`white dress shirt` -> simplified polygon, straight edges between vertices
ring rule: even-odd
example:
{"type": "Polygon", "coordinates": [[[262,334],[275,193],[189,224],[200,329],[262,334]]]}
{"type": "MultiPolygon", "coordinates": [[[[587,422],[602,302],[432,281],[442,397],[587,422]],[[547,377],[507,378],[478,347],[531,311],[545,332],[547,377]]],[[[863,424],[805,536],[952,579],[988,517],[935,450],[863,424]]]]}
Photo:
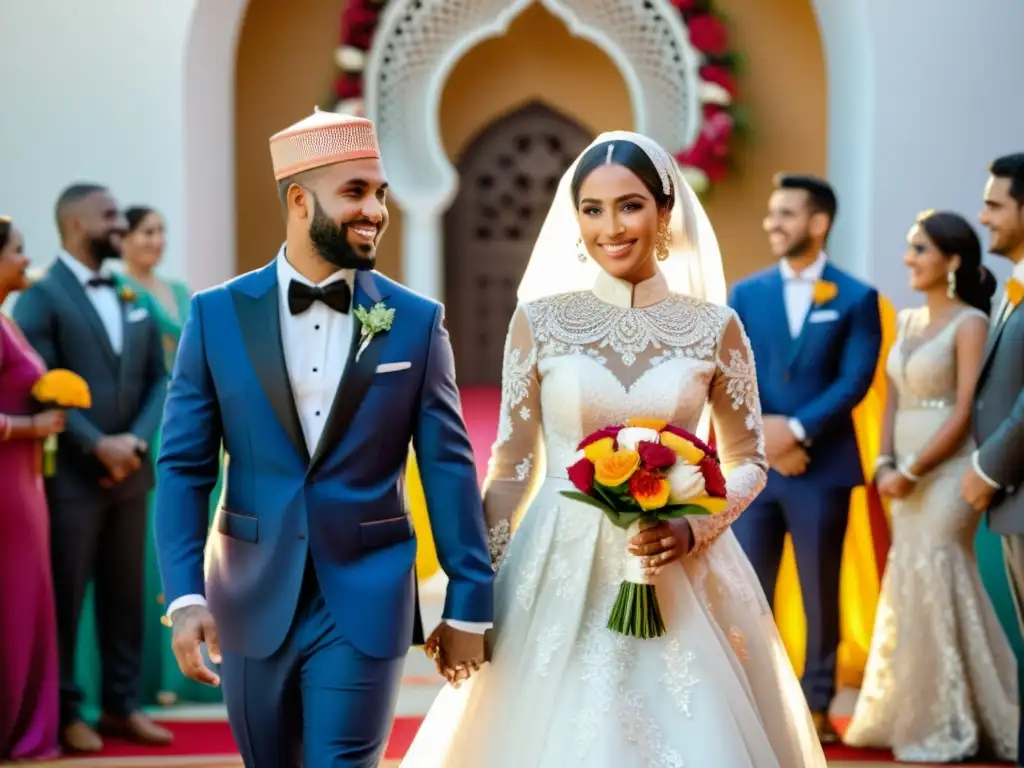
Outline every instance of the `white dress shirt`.
{"type": "MultiPolygon", "coordinates": [[[[826,254],[822,251],[809,266],[799,272],[793,269],[786,259],[780,260],[779,267],[783,282],[783,294],[788,326],[792,340],[798,339],[814,300],[814,286],[822,277],[826,262],[826,254]]],[[[792,418],[787,421],[790,429],[801,443],[806,440],[806,432],[799,420],[792,418]]]]}
{"type": "Polygon", "coordinates": [[[115,288],[110,286],[89,286],[88,282],[95,278],[109,279],[113,275],[103,266],[97,273],[65,251],[60,251],[57,258],[67,267],[81,284],[88,298],[98,315],[106,332],[112,348],[116,355],[120,355],[123,347],[123,322],[121,305],[115,288]]]}
{"type": "MultiPolygon", "coordinates": [[[[990,332],[994,333],[1009,316],[1011,308],[1008,295],[1004,290],[998,309],[994,314],[990,332]]],[[[1001,488],[1000,484],[996,482],[982,470],[979,460],[979,453],[976,449],[972,455],[972,465],[975,471],[988,485],[997,490],[1001,488]]],[[[1015,265],[1011,274],[1011,278],[1024,283],[1024,261],[1015,265]]]]}
{"type": "MultiPolygon", "coordinates": [[[[345,279],[354,293],[354,270],[339,270],[321,283],[314,283],[300,274],[288,261],[283,246],[276,259],[280,309],[279,314],[285,363],[305,441],[310,455],[315,453],[336,393],[341,383],[351,345],[354,319],[352,314],[338,312],[317,300],[308,309],[296,316],[291,313],[288,300],[288,286],[293,280],[311,286],[322,287],[345,279]]],[[[166,613],[169,617],[178,609],[191,605],[206,605],[205,597],[199,595],[185,595],[172,601],[166,613]]],[[[481,634],[490,627],[490,623],[468,622],[446,619],[446,623],[456,629],[481,634]]]]}

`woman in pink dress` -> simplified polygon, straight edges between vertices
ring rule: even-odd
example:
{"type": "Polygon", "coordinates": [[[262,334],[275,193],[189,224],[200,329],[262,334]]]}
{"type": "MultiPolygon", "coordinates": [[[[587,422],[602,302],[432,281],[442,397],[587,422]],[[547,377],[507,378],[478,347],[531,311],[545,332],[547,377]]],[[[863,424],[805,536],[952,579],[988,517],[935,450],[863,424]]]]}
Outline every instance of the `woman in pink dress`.
{"type": "MultiPolygon", "coordinates": [[[[0,495],[0,760],[47,759],[58,754],[58,686],[55,619],[50,565],[49,522],[41,471],[41,438],[63,431],[65,414],[57,410],[34,414],[31,390],[46,368],[10,319],[0,314],[0,476],[3,480],[0,495]]],[[[26,269],[29,263],[23,252],[22,238],[9,219],[0,216],[0,305],[11,292],[27,288],[26,269]]]]}

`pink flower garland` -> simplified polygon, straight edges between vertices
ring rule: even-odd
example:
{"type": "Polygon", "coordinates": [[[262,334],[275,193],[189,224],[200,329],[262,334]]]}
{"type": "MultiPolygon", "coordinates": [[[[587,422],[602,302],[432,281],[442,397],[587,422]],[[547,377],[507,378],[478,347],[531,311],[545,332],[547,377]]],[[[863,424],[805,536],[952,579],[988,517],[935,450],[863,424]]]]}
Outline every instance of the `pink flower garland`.
{"type": "MultiPolygon", "coordinates": [[[[675,157],[687,178],[700,195],[705,193],[710,184],[723,180],[729,172],[731,142],[737,127],[737,116],[732,105],[737,92],[734,70],[734,59],[729,50],[729,36],[726,24],[711,8],[711,0],[671,0],[688,29],[691,45],[702,55],[704,62],[700,69],[703,121],[697,137],[692,145],[676,153],[675,157]]],[[[363,76],[360,65],[372,46],[374,35],[386,0],[349,0],[341,17],[341,47],[338,54],[339,70],[335,80],[334,95],[342,111],[362,112],[363,76]],[[342,62],[353,62],[347,70],[342,62]]]]}

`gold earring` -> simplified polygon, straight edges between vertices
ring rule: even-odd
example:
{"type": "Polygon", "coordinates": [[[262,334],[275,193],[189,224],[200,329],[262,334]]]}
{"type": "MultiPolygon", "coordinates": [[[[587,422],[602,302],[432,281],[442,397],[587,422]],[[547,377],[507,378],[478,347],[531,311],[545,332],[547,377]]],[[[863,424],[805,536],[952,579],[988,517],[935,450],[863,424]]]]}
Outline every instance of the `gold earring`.
{"type": "Polygon", "coordinates": [[[585,263],[588,257],[586,251],[584,250],[582,236],[577,241],[577,255],[578,259],[581,263],[585,263]]]}
{"type": "Polygon", "coordinates": [[[669,255],[669,246],[671,242],[671,234],[667,221],[659,229],[655,243],[655,252],[656,258],[660,261],[665,261],[669,255]]]}
{"type": "Polygon", "coordinates": [[[956,275],[955,270],[949,270],[947,273],[947,290],[946,292],[947,298],[952,299],[956,298],[956,290],[957,286],[956,281],[956,275]]]}

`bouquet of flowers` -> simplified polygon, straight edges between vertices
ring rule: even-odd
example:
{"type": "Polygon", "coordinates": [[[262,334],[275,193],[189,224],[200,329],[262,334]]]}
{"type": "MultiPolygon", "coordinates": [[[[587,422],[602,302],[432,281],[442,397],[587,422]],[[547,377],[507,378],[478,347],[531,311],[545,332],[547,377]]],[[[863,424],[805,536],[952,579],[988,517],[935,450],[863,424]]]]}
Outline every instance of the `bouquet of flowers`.
{"type": "MultiPolygon", "coordinates": [[[[601,509],[615,525],[626,529],[629,538],[659,522],[684,516],[717,514],[726,507],[726,485],[717,452],[687,430],[652,419],[635,418],[620,426],[609,426],[590,434],[578,446],[577,461],[568,468],[568,477],[578,491],[562,491],[563,496],[601,509]]],[[[626,576],[620,587],[607,627],[627,636],[650,638],[662,636],[665,630],[654,586],[643,572],[642,557],[626,552],[626,576]]]]}
{"type": "MultiPolygon", "coordinates": [[[[31,394],[40,410],[79,408],[85,409],[91,407],[91,393],[87,383],[81,376],[69,370],[63,369],[56,369],[46,372],[34,385],[31,394]]],[[[52,477],[56,470],[57,434],[47,436],[44,442],[43,465],[43,473],[45,477],[52,477]]]]}

